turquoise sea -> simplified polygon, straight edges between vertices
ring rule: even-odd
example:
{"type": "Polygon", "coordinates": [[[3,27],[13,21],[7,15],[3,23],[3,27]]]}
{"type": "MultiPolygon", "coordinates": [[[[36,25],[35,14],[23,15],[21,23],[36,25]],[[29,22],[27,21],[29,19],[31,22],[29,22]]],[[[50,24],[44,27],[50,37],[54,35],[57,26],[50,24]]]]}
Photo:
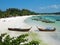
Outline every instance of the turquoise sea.
{"type": "Polygon", "coordinates": [[[60,15],[44,15],[40,16],[42,15],[38,15],[36,16],[32,16],[26,19],[25,22],[26,23],[32,26],[35,25],[33,26],[37,26],[48,27],[49,26],[57,28],[56,29],[56,31],[50,34],[50,37],[56,40],[60,41],[60,15]],[[54,23],[49,22],[51,23],[48,22],[48,23],[41,21],[43,20],[52,21],[54,23]]]}

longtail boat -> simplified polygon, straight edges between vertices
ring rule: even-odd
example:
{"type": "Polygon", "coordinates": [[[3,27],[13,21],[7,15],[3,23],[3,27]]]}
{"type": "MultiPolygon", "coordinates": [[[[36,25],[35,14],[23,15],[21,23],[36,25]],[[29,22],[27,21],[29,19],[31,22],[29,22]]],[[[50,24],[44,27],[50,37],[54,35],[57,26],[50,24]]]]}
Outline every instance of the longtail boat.
{"type": "Polygon", "coordinates": [[[13,31],[28,31],[33,27],[29,28],[25,28],[27,29],[21,28],[8,28],[8,30],[13,31]]]}
{"type": "Polygon", "coordinates": [[[51,27],[50,29],[46,28],[37,27],[39,31],[55,31],[57,29],[55,28],[52,29],[51,27]]]}

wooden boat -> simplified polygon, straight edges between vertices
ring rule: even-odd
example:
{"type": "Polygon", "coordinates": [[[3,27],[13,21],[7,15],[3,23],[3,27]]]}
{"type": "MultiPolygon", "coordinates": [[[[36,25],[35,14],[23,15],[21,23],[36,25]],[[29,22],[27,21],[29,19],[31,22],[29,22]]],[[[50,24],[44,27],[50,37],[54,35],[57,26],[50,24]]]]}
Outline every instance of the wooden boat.
{"type": "Polygon", "coordinates": [[[56,21],[60,21],[60,19],[56,19],[56,21]]]}
{"type": "Polygon", "coordinates": [[[57,29],[55,28],[51,29],[47,29],[46,27],[46,29],[38,27],[36,27],[40,30],[38,31],[55,31],[57,29]]]}
{"type": "Polygon", "coordinates": [[[25,31],[23,32],[28,31],[33,27],[25,29],[17,28],[8,28],[8,30],[13,31],[25,31]]]}
{"type": "Polygon", "coordinates": [[[42,22],[49,23],[55,23],[55,21],[45,20],[41,20],[42,22]]]}

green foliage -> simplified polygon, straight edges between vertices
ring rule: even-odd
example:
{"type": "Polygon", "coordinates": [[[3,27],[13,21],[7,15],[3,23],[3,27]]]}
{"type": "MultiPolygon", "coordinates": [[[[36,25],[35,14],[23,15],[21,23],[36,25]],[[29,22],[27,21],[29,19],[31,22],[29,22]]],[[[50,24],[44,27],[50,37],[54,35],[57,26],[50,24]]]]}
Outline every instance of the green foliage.
{"type": "Polygon", "coordinates": [[[5,33],[3,34],[1,34],[0,38],[0,42],[2,42],[2,38],[7,34],[5,33]]]}
{"type": "Polygon", "coordinates": [[[9,34],[8,36],[5,32],[4,34],[1,34],[0,37],[0,45],[21,45],[21,43],[25,43],[22,45],[39,45],[39,42],[37,41],[33,41],[26,43],[23,42],[27,42],[27,40],[28,39],[24,38],[28,36],[28,34],[24,34],[17,37],[13,37],[11,38],[9,34]],[[3,38],[4,38],[4,39],[3,40],[3,38]]]}
{"type": "Polygon", "coordinates": [[[27,15],[31,15],[38,14],[34,12],[26,9],[22,9],[22,10],[15,8],[8,8],[10,9],[6,9],[6,11],[1,11],[0,9],[0,18],[5,17],[16,16],[20,16],[27,15]]]}
{"type": "Polygon", "coordinates": [[[25,45],[39,45],[39,42],[37,41],[32,40],[31,42],[24,44],[25,45]]]}
{"type": "Polygon", "coordinates": [[[45,15],[49,14],[51,15],[52,14],[57,14],[55,15],[60,14],[60,12],[52,13],[38,13],[25,9],[19,10],[21,9],[13,8],[8,8],[10,9],[6,9],[5,11],[0,10],[0,18],[8,17],[15,16],[19,16],[32,15],[39,15],[39,14],[43,15],[47,14],[45,15]]]}
{"type": "Polygon", "coordinates": [[[27,41],[27,39],[23,39],[28,36],[28,34],[23,34],[23,35],[21,35],[15,38],[14,37],[11,38],[9,35],[6,35],[6,33],[3,34],[1,34],[1,36],[0,36],[0,45],[20,45],[20,43],[27,41]],[[4,40],[3,37],[5,37],[4,40]],[[6,36],[6,37],[5,37],[6,36]],[[3,41],[2,40],[3,40],[3,41]]]}
{"type": "Polygon", "coordinates": [[[34,41],[34,40],[28,43],[31,45],[39,45],[39,42],[38,41],[34,41]]]}

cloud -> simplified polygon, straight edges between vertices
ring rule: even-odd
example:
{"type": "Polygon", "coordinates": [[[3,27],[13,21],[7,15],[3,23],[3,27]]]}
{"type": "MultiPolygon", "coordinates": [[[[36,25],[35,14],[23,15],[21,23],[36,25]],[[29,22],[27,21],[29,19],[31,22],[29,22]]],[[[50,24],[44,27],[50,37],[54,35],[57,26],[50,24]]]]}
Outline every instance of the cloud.
{"type": "Polygon", "coordinates": [[[46,9],[46,7],[40,7],[40,9],[46,9]]]}
{"type": "Polygon", "coordinates": [[[52,5],[48,6],[42,7],[39,8],[43,10],[44,9],[52,9],[50,8],[55,9],[59,9],[60,7],[60,5],[52,5]]]}
{"type": "Polygon", "coordinates": [[[60,5],[52,5],[48,7],[53,8],[57,9],[60,8],[60,5]]]}

